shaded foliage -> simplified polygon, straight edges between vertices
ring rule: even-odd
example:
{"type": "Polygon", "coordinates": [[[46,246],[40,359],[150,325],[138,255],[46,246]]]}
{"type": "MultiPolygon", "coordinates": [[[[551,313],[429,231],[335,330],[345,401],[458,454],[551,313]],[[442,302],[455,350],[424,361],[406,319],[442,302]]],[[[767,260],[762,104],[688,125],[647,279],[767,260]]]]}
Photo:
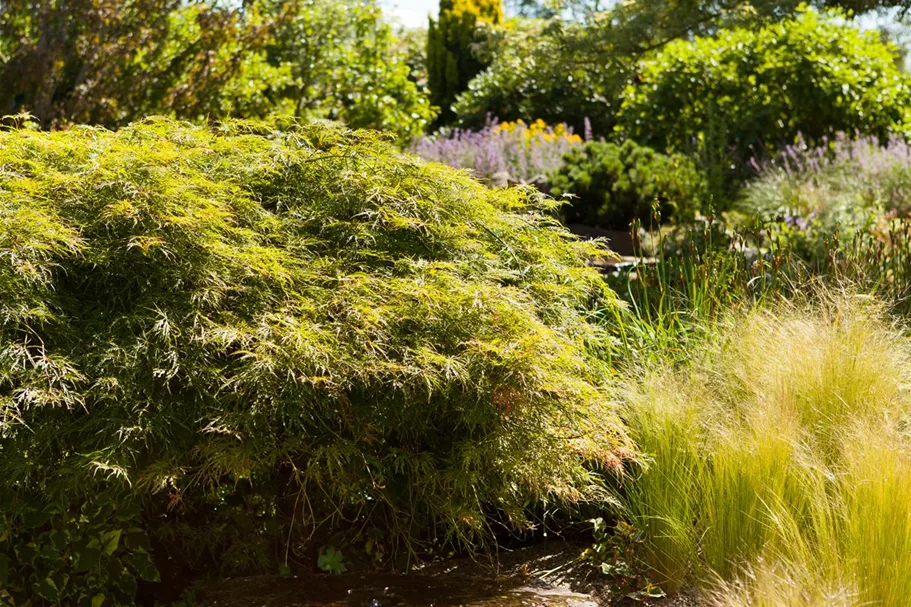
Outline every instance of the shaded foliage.
{"type": "Polygon", "coordinates": [[[657,209],[662,221],[690,219],[705,201],[705,182],[692,160],[682,155],[665,155],[631,141],[620,144],[593,142],[567,152],[562,165],[549,176],[548,184],[554,196],[570,196],[570,204],[562,210],[566,221],[616,230],[627,230],[634,219],[648,225],[657,209]]]}
{"type": "Polygon", "coordinates": [[[246,9],[224,9],[202,4],[186,6],[177,0],[77,0],[73,2],[40,2],[32,0],[4,0],[0,6],[0,37],[4,41],[0,64],[0,112],[7,115],[27,109],[47,128],[71,122],[84,122],[117,126],[152,109],[167,106],[186,118],[206,114],[218,106],[217,91],[241,69],[241,56],[261,43],[265,31],[252,22],[248,28],[240,28],[246,9]],[[217,51],[227,47],[234,51],[228,58],[217,51]]]}
{"type": "Polygon", "coordinates": [[[0,115],[27,111],[36,117],[43,128],[55,128],[79,122],[115,128],[147,115],[159,113],[195,121],[232,117],[264,117],[273,113],[290,113],[303,117],[341,120],[352,126],[391,130],[407,140],[422,131],[433,116],[426,94],[411,81],[409,67],[395,47],[395,39],[376,4],[342,0],[288,1],[257,0],[227,7],[204,0],[186,3],[169,0],[114,0],[63,2],[34,2],[30,0],[5,0],[0,7],[0,115]]]}
{"type": "Polygon", "coordinates": [[[97,607],[104,605],[134,605],[139,582],[160,582],[159,572],[150,554],[151,546],[145,531],[139,525],[139,508],[135,500],[121,491],[105,491],[78,502],[61,495],[54,499],[15,500],[6,504],[0,524],[0,532],[4,538],[0,545],[0,601],[4,605],[21,605],[40,604],[97,607]]]}

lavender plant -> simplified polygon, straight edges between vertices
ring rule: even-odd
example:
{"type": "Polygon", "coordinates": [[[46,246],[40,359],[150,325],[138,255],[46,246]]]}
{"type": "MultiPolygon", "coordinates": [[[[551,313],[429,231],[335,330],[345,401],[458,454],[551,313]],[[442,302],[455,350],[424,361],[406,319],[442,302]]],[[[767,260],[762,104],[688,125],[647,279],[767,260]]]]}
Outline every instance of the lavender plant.
{"type": "Polygon", "coordinates": [[[742,210],[765,219],[783,219],[802,226],[816,219],[848,227],[871,215],[907,216],[911,210],[911,146],[903,138],[893,137],[883,145],[876,138],[850,138],[840,134],[817,147],[810,147],[802,140],[784,148],[778,156],[764,162],[750,161],[759,177],[744,190],[740,206],[742,210]]]}
{"type": "MultiPolygon", "coordinates": [[[[528,125],[521,121],[501,123],[491,118],[485,127],[478,131],[453,129],[418,138],[411,146],[411,151],[427,159],[459,168],[468,168],[476,177],[489,180],[493,185],[502,186],[510,182],[528,183],[543,182],[547,174],[561,165],[564,154],[570,149],[583,144],[583,138],[573,132],[572,128],[564,124],[549,126],[539,120],[528,125]]],[[[591,139],[590,128],[586,119],[585,140],[591,139]]]]}

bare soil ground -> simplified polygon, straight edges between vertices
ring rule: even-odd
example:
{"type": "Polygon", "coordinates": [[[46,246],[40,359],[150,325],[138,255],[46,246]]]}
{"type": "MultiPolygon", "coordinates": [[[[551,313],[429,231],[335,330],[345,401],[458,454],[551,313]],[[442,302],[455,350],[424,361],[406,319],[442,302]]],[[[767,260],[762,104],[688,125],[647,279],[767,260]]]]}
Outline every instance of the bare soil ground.
{"type": "MultiPolygon", "coordinates": [[[[368,574],[269,576],[228,580],[203,587],[197,595],[202,607],[586,607],[640,605],[644,604],[612,595],[607,589],[604,576],[592,565],[580,560],[585,544],[559,541],[539,544],[515,550],[502,550],[490,560],[450,559],[426,565],[410,575],[368,574]]],[[[699,607],[700,603],[694,594],[657,600],[649,604],[659,607],[699,607]]]]}

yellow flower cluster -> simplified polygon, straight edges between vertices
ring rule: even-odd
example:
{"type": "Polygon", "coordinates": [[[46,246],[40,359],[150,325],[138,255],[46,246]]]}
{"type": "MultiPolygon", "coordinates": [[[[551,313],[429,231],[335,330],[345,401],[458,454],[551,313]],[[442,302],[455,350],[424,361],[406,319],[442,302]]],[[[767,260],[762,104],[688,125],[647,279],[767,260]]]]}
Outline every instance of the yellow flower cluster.
{"type": "Polygon", "coordinates": [[[547,142],[561,139],[565,139],[571,143],[582,143],[583,141],[579,135],[574,134],[569,131],[565,123],[559,123],[551,128],[546,122],[539,118],[529,125],[520,119],[515,121],[499,123],[495,128],[493,132],[506,132],[511,133],[517,130],[523,130],[525,135],[526,139],[530,141],[537,138],[547,142]]]}

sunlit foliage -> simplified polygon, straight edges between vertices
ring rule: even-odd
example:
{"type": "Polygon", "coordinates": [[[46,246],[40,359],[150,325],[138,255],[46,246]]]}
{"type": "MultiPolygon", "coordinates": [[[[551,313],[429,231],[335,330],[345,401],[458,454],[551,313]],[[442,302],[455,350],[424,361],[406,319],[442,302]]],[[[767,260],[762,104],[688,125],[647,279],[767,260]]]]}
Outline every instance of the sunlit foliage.
{"type": "Polygon", "coordinates": [[[170,0],[110,0],[51,3],[22,0],[5,0],[0,6],[0,116],[26,111],[36,117],[42,128],[56,128],[78,123],[117,127],[151,114],[162,114],[198,122],[223,118],[262,118],[274,113],[345,121],[350,127],[382,129],[399,134],[405,142],[424,130],[434,115],[425,92],[410,79],[410,71],[377,4],[352,0],[282,1],[259,0],[226,6],[202,0],[187,3],[170,0]]]}
{"type": "Polygon", "coordinates": [[[911,82],[894,64],[892,52],[875,33],[862,31],[840,20],[838,14],[821,14],[808,9],[793,17],[757,30],[743,28],[723,31],[716,36],[673,42],[638,65],[637,76],[626,89],[620,114],[621,129],[629,136],[655,148],[697,153],[707,171],[718,203],[749,174],[749,159],[765,156],[797,141],[798,135],[813,146],[839,132],[868,134],[886,142],[892,133],[905,134],[911,100],[911,82]]]}
{"type": "Polygon", "coordinates": [[[588,321],[589,309],[617,304],[586,259],[604,253],[598,246],[577,241],[545,213],[553,205],[531,189],[490,190],[454,169],[401,154],[374,135],[325,126],[237,122],[206,129],[155,118],[113,132],[81,126],[55,134],[21,129],[0,132],[0,440],[0,503],[17,505],[3,512],[0,549],[16,550],[45,530],[25,524],[30,512],[42,512],[48,526],[91,496],[115,492],[144,500],[144,528],[169,544],[168,558],[200,559],[224,570],[261,571],[313,548],[305,540],[323,529],[350,531],[348,542],[370,540],[390,556],[435,540],[475,549],[489,538],[490,515],[516,529],[529,525],[525,509],[534,499],[568,503],[605,498],[600,473],[618,468],[626,441],[604,389],[608,371],[594,354],[606,345],[604,333],[588,321]],[[208,526],[226,511],[233,519],[224,528],[208,526]]]}

